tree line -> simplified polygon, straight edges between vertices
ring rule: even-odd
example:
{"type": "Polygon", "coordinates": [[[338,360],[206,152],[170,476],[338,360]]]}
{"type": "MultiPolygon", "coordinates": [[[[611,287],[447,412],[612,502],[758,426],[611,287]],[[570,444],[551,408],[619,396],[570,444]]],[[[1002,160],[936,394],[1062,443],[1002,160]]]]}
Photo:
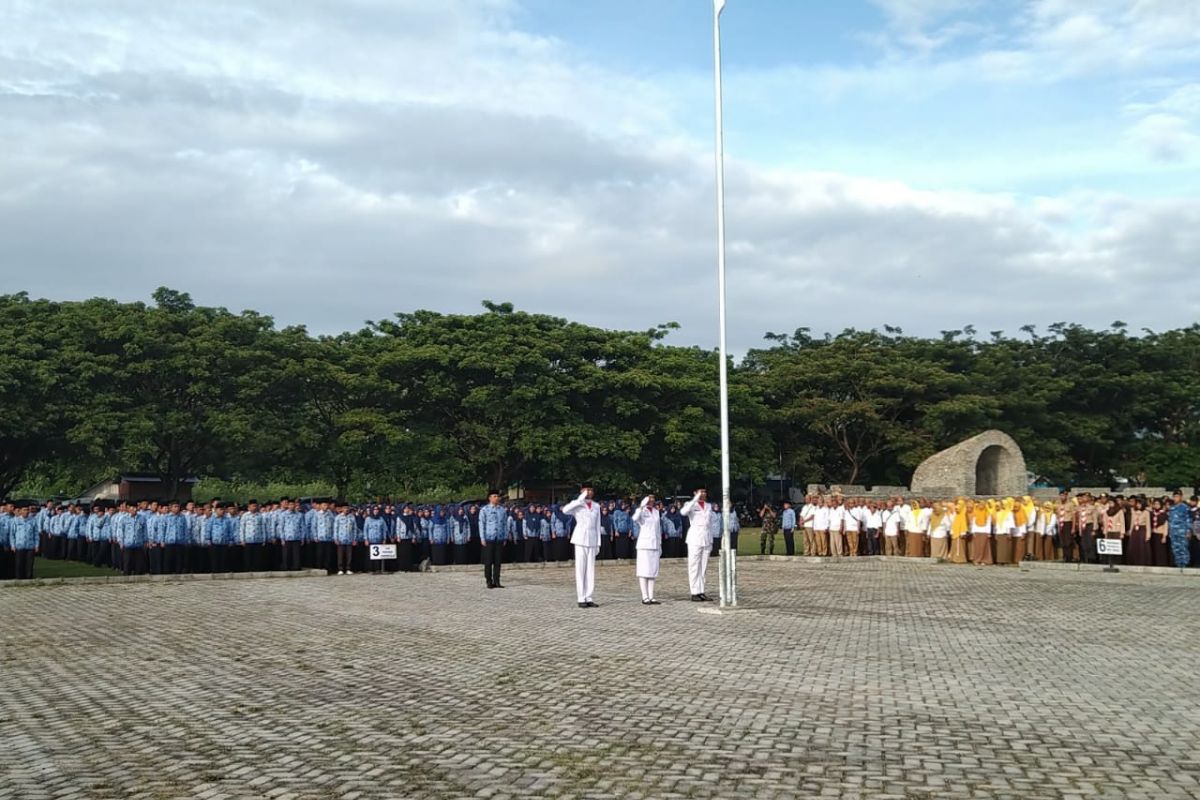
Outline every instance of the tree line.
{"type": "MultiPolygon", "coordinates": [[[[404,313],[337,336],[314,336],[301,326],[277,327],[269,315],[198,306],[183,292],[160,287],[149,304],[101,299],[61,303],[17,294],[0,296],[0,497],[36,488],[67,493],[122,470],[151,472],[171,484],[193,475],[248,481],[325,481],[345,496],[427,494],[431,487],[501,486],[587,477],[611,492],[670,491],[712,480],[718,465],[717,352],[669,344],[674,322],[643,331],[606,330],[485,301],[482,314],[404,313]]],[[[808,328],[775,335],[730,367],[732,470],[742,487],[782,472],[802,482],[906,484],[920,460],[986,428],[1001,428],[1022,444],[1030,468],[1056,484],[1105,485],[1118,473],[1155,485],[1196,485],[1200,476],[1200,324],[1180,330],[1131,332],[1119,321],[1103,331],[1066,323],[982,336],[969,327],[932,337],[910,337],[897,327],[814,336],[808,328]]]]}

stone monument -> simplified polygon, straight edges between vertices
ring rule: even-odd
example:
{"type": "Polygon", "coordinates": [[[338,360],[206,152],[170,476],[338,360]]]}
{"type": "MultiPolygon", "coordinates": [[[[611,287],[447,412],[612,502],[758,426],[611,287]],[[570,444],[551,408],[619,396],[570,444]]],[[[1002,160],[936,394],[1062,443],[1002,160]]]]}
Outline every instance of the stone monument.
{"type": "Polygon", "coordinates": [[[970,438],[927,459],[918,466],[912,480],[911,490],[912,494],[932,497],[981,496],[1020,496],[1027,493],[1028,485],[1025,460],[1019,446],[1009,435],[997,430],[990,430],[970,438]]]}

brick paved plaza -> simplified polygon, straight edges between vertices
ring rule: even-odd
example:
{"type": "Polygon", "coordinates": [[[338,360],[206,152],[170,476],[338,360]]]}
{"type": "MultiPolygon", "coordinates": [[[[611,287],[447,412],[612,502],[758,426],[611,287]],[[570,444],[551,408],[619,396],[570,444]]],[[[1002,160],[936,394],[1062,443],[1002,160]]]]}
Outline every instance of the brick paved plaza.
{"type": "Polygon", "coordinates": [[[666,563],[660,587],[664,606],[643,607],[630,565],[600,567],[596,610],[577,609],[568,569],[507,570],[504,590],[486,591],[477,572],[0,589],[0,798],[35,798],[765,797],[1200,797],[1200,579],[959,567],[893,562],[818,564],[743,561],[740,573],[745,610],[724,614],[688,601],[683,564],[666,563]]]}

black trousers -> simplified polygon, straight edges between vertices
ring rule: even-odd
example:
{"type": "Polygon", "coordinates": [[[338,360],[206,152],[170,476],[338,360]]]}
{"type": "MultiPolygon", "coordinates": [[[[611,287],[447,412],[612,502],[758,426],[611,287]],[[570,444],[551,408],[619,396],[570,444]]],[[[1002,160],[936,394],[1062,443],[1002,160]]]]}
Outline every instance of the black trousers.
{"type": "Polygon", "coordinates": [[[295,571],[301,569],[301,560],[302,542],[298,540],[292,540],[283,542],[283,569],[291,571],[295,571]]]}
{"type": "Polygon", "coordinates": [[[433,565],[443,566],[449,564],[449,544],[444,544],[434,543],[431,547],[431,560],[433,565]]]}
{"type": "Polygon", "coordinates": [[[534,563],[542,560],[541,553],[541,540],[528,538],[524,542],[524,561],[528,563],[534,563]]]}
{"type": "Polygon", "coordinates": [[[31,549],[23,549],[19,550],[15,550],[13,556],[13,567],[14,577],[19,580],[33,578],[33,568],[35,551],[31,549]]]}
{"type": "Polygon", "coordinates": [[[469,544],[453,544],[453,563],[459,565],[469,563],[468,559],[469,555],[469,544]]]}
{"type": "Polygon", "coordinates": [[[617,559],[630,559],[634,558],[633,540],[631,534],[627,533],[619,534],[615,536],[615,554],[617,559]]]}
{"type": "Polygon", "coordinates": [[[14,557],[12,552],[6,549],[0,548],[0,580],[11,580],[14,576],[13,563],[14,557]]]}
{"type": "Polygon", "coordinates": [[[266,545],[259,543],[247,544],[243,546],[244,556],[244,571],[249,572],[253,572],[264,571],[267,554],[266,545]]]}
{"type": "Polygon", "coordinates": [[[351,571],[353,551],[353,545],[347,544],[336,544],[336,564],[338,572],[351,571]]]}
{"type": "Polygon", "coordinates": [[[867,555],[875,556],[880,554],[880,548],[879,533],[878,529],[868,529],[866,533],[865,542],[867,555]]]}
{"type": "Polygon", "coordinates": [[[209,565],[212,573],[216,574],[229,572],[229,546],[224,544],[215,544],[210,546],[209,551],[209,565]]]}
{"type": "Polygon", "coordinates": [[[408,572],[414,571],[416,567],[414,543],[409,539],[400,539],[397,544],[397,558],[399,571],[408,572]]]}
{"type": "Polygon", "coordinates": [[[161,566],[163,574],[181,574],[184,570],[184,548],[180,545],[165,545],[161,550],[161,566]]]}
{"type": "Polygon", "coordinates": [[[610,560],[614,558],[614,553],[612,539],[611,535],[602,533],[600,537],[600,548],[596,559],[603,560],[610,560]]]}
{"type": "Polygon", "coordinates": [[[163,548],[158,546],[147,546],[147,557],[148,569],[150,574],[162,574],[163,562],[163,548]]]}
{"type": "Polygon", "coordinates": [[[1063,551],[1063,560],[1066,564],[1075,561],[1074,552],[1077,546],[1073,523],[1069,522],[1065,522],[1060,525],[1059,534],[1059,538],[1063,551]]]}
{"type": "Polygon", "coordinates": [[[142,547],[128,547],[122,549],[122,570],[125,575],[145,574],[146,570],[146,548],[142,547]]]}
{"type": "Polygon", "coordinates": [[[568,561],[571,557],[571,547],[569,537],[564,536],[552,539],[552,546],[553,560],[558,561],[568,561]]]}
{"type": "Polygon", "coordinates": [[[486,583],[489,588],[500,584],[500,577],[504,542],[484,542],[482,546],[482,558],[486,583]]]}
{"type": "Polygon", "coordinates": [[[795,550],[794,529],[783,529],[783,539],[784,537],[786,555],[791,556],[795,555],[795,550]]]}
{"type": "Polygon", "coordinates": [[[316,568],[326,570],[328,574],[333,574],[337,572],[336,563],[336,548],[332,541],[319,541],[311,544],[314,550],[314,564],[316,568]]]}
{"type": "Polygon", "coordinates": [[[1095,538],[1095,530],[1093,525],[1085,525],[1080,533],[1079,540],[1080,562],[1089,564],[1098,563],[1098,556],[1096,552],[1095,538]]]}

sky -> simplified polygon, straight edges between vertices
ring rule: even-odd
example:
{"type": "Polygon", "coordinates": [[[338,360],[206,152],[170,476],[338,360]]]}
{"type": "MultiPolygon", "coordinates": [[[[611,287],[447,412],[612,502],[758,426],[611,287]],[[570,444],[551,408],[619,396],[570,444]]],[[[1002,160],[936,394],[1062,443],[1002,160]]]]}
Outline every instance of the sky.
{"type": "MultiPolygon", "coordinates": [[[[9,0],[0,8],[0,290],[64,300],[100,296],[145,301],[160,284],[190,293],[198,303],[261,311],[316,333],[335,333],[414,309],[475,313],[484,299],[604,327],[639,330],[678,321],[671,343],[717,346],[712,5],[708,0],[9,0]]],[[[1160,330],[1194,324],[1200,316],[1200,2],[1188,0],[729,0],[721,17],[725,105],[729,344],[736,353],[762,344],[764,333],[896,327],[923,336],[973,325],[981,332],[1063,322],[1160,330]]]]}

